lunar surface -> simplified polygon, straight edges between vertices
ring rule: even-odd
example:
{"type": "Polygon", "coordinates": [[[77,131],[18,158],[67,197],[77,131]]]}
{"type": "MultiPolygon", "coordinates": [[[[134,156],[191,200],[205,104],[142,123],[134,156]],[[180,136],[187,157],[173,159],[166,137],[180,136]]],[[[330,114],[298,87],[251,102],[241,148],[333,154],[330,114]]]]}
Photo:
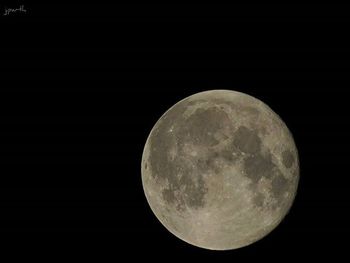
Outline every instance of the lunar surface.
{"type": "Polygon", "coordinates": [[[226,250],[239,248],[251,244],[267,235],[277,226],[289,211],[296,194],[299,177],[299,167],[298,154],[292,135],[280,117],[261,101],[243,93],[225,90],[213,90],[195,94],[180,101],[163,114],[152,129],[144,147],[141,167],[143,188],[148,202],[152,210],[161,223],[175,236],[195,246],[215,250],[226,250]]]}

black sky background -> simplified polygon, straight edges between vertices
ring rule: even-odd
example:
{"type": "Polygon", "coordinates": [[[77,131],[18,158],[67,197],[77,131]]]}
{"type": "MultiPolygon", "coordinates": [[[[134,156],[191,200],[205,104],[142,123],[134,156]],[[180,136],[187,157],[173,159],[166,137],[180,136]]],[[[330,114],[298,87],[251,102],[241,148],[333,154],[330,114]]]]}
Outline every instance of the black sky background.
{"type": "Polygon", "coordinates": [[[301,5],[168,5],[46,4],[29,5],[25,2],[0,4],[0,14],[7,7],[17,7],[23,3],[27,12],[0,16],[1,29],[0,72],[0,238],[2,244],[0,259],[107,259],[123,262],[139,261],[166,262],[232,262],[339,261],[348,259],[349,211],[349,122],[350,52],[348,39],[349,6],[301,5]],[[167,231],[152,213],[144,196],[141,182],[140,165],[143,147],[149,132],[160,116],[176,102],[192,94],[209,89],[231,89],[247,93],[264,101],[284,120],[293,134],[300,156],[300,183],[295,203],[284,221],[270,235],[248,247],[232,251],[216,252],[193,247],[178,239],[167,231]]]}

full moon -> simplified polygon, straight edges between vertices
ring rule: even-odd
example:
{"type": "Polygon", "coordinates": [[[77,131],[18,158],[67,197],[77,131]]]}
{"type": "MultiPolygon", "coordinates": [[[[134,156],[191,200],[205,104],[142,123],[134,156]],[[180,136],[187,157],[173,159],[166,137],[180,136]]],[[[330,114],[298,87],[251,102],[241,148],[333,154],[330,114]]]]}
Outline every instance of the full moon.
{"type": "Polygon", "coordinates": [[[143,189],[148,202],[153,212],[158,219],[172,234],[190,244],[203,248],[214,250],[226,250],[235,249],[249,245],[263,238],[279,225],[290,209],[296,194],[299,178],[299,162],[297,150],[291,133],[280,117],[263,102],[247,94],[226,90],[213,90],[198,93],[181,100],[164,113],[156,123],[150,133],[144,146],[141,167],[143,189]]]}

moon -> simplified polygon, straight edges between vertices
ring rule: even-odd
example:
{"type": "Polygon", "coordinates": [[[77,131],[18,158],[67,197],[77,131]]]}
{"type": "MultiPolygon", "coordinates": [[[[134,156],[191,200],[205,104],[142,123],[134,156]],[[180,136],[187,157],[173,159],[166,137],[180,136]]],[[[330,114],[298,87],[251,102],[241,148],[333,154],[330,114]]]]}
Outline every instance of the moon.
{"type": "Polygon", "coordinates": [[[151,130],[144,147],[141,166],[142,182],[144,193],[152,211],[167,230],[185,242],[202,248],[214,250],[227,250],[240,248],[251,244],[263,238],[276,228],[289,211],[295,198],[299,179],[299,162],[297,150],[292,134],[280,117],[263,102],[249,95],[240,92],[228,90],[211,90],[192,95],[178,102],[163,114],[151,130]]]}

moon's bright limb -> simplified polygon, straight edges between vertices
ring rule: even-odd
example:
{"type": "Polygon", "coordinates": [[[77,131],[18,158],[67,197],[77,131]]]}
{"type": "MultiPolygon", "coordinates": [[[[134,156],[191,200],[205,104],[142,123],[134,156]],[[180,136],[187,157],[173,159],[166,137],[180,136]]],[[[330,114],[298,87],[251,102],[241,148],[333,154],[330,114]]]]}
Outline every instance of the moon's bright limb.
{"type": "Polygon", "coordinates": [[[292,135],[280,117],[261,101],[243,93],[225,90],[213,90],[195,94],[182,100],[169,109],[158,121],[153,128],[146,142],[142,158],[142,179],[145,195],[152,210],[161,223],[172,233],[179,238],[198,247],[216,250],[227,250],[246,246],[264,237],[277,226],[290,209],[296,193],[299,177],[299,164],[297,150],[292,135]]]}

